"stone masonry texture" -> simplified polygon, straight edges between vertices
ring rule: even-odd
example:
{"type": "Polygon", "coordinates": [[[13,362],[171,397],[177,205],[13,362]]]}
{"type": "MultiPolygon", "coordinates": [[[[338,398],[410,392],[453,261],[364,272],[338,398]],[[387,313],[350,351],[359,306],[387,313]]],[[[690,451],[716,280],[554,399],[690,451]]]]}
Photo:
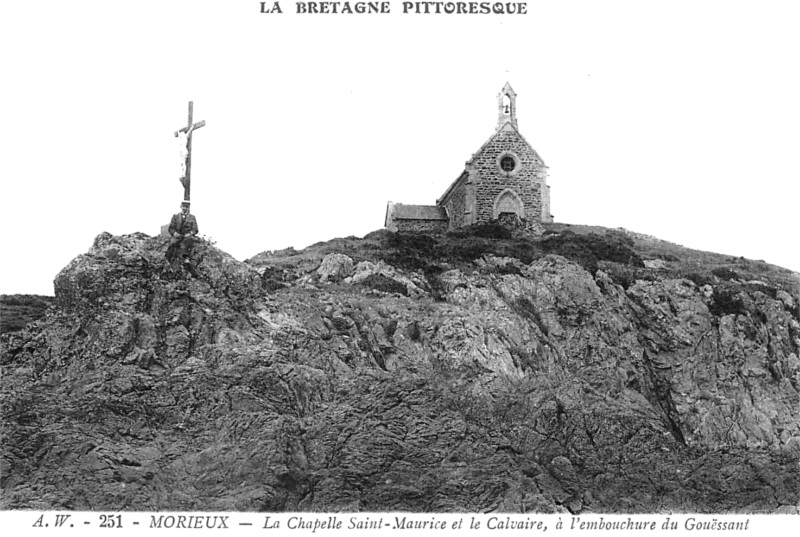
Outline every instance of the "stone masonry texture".
{"type": "Polygon", "coordinates": [[[519,134],[509,126],[503,129],[472,159],[478,171],[476,185],[476,223],[488,222],[494,218],[493,210],[495,200],[504,190],[511,189],[518,195],[524,206],[525,218],[531,220],[542,220],[542,199],[541,188],[545,181],[547,173],[547,168],[535,152],[519,134]],[[513,153],[518,158],[518,165],[512,173],[506,173],[501,170],[498,163],[501,157],[508,153],[513,153]]]}

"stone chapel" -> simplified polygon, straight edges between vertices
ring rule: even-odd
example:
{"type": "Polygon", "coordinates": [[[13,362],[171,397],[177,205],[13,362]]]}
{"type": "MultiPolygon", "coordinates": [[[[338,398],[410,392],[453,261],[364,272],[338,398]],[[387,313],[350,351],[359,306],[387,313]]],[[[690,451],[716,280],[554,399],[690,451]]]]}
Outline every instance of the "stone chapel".
{"type": "Polygon", "coordinates": [[[384,226],[391,232],[410,232],[441,233],[466,226],[497,221],[504,224],[535,230],[540,222],[551,222],[549,188],[546,183],[547,168],[540,156],[518,131],[516,108],[516,94],[508,82],[498,96],[498,121],[495,132],[465,164],[465,169],[437,201],[435,205],[411,205],[388,202],[384,226]]]}

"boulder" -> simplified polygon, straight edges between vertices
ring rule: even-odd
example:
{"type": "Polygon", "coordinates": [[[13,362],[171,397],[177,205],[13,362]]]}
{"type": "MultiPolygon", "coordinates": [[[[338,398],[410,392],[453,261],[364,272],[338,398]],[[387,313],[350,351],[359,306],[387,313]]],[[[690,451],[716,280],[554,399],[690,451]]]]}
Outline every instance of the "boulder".
{"type": "Polygon", "coordinates": [[[319,276],[321,282],[338,282],[349,276],[353,270],[353,260],[348,256],[336,253],[332,253],[325,256],[320,266],[316,271],[319,276]]]}

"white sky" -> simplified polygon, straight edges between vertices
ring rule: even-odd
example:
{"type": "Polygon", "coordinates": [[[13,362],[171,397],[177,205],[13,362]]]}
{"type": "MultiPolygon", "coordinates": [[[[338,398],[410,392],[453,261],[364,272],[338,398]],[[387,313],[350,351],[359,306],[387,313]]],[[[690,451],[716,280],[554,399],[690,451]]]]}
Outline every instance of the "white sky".
{"type": "Polygon", "coordinates": [[[192,201],[202,234],[215,239],[219,247],[242,260],[268,249],[296,246],[382,229],[387,201],[432,205],[462,170],[465,162],[495,130],[497,93],[508,80],[517,93],[519,129],[550,167],[552,212],[558,222],[626,228],[699,249],[763,260],[800,271],[800,249],[796,245],[800,171],[800,4],[794,1],[623,1],[577,0],[529,1],[527,16],[402,15],[400,1],[392,1],[392,15],[296,15],[293,2],[282,2],[284,15],[260,14],[258,0],[97,2],[40,0],[4,4],[0,30],[2,77],[0,108],[0,253],[0,292],[52,294],[52,279],[73,258],[86,252],[99,232],[157,234],[182,199],[175,131],[186,123],[187,101],[195,100],[195,119],[208,122],[194,137],[192,201]]]}

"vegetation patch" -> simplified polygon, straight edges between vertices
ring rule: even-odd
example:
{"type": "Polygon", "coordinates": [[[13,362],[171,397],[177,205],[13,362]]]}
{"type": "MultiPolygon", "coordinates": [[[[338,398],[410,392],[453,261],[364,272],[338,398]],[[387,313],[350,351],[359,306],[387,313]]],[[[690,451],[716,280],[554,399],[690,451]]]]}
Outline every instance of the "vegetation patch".
{"type": "Polygon", "coordinates": [[[266,266],[262,275],[262,286],[266,292],[270,292],[287,287],[286,281],[290,279],[288,270],[272,266],[266,266]]]}
{"type": "Polygon", "coordinates": [[[765,283],[748,283],[743,286],[747,291],[751,293],[755,293],[759,292],[763,293],[772,299],[777,299],[778,289],[772,286],[765,283]]]}
{"type": "Polygon", "coordinates": [[[398,267],[430,273],[433,267],[440,268],[442,264],[472,262],[487,255],[515,258],[526,265],[550,253],[560,255],[577,263],[593,274],[598,270],[598,261],[607,261],[644,269],[642,258],[633,250],[634,240],[620,232],[577,234],[569,230],[547,233],[540,239],[529,237],[512,238],[509,230],[502,225],[491,223],[468,228],[437,237],[419,234],[388,233],[386,237],[383,251],[377,254],[387,262],[398,267]]]}
{"type": "Polygon", "coordinates": [[[546,252],[561,255],[579,264],[594,275],[598,268],[598,261],[604,260],[637,267],[645,267],[642,259],[633,249],[633,239],[623,234],[610,232],[603,235],[592,233],[581,235],[566,230],[557,235],[550,235],[544,238],[540,243],[541,248],[546,252]]]}
{"type": "Polygon", "coordinates": [[[601,262],[598,267],[607,273],[614,283],[619,285],[626,290],[638,280],[653,281],[657,279],[656,275],[651,269],[635,267],[618,263],[606,262],[601,262]]]}
{"type": "Polygon", "coordinates": [[[392,265],[399,268],[428,271],[436,256],[435,251],[436,241],[432,236],[421,234],[388,233],[384,243],[385,249],[379,256],[392,265]]]}
{"type": "Polygon", "coordinates": [[[710,272],[722,280],[727,281],[739,279],[739,275],[734,271],[728,268],[724,267],[717,267],[710,272]]]}
{"type": "Polygon", "coordinates": [[[719,285],[714,288],[711,304],[709,306],[709,310],[713,315],[718,316],[733,314],[746,314],[746,308],[739,294],[739,290],[731,285],[719,285]]]}
{"type": "Polygon", "coordinates": [[[408,297],[408,291],[406,285],[382,274],[371,274],[359,284],[379,291],[390,293],[397,293],[408,297]]]}
{"type": "Polygon", "coordinates": [[[713,285],[714,279],[708,275],[695,272],[691,272],[683,276],[684,278],[694,282],[697,287],[700,288],[704,287],[706,285],[713,285]]]}
{"type": "Polygon", "coordinates": [[[528,264],[541,257],[543,253],[537,246],[535,241],[524,238],[503,240],[497,239],[489,239],[477,237],[472,237],[465,239],[447,241],[442,248],[442,253],[458,260],[471,262],[487,255],[491,255],[499,257],[509,257],[517,259],[524,264],[528,264]]]}
{"type": "Polygon", "coordinates": [[[496,222],[491,222],[483,224],[477,224],[449,233],[450,236],[462,238],[473,236],[482,238],[507,240],[512,238],[512,231],[507,227],[496,222]]]}
{"type": "Polygon", "coordinates": [[[511,263],[506,263],[504,264],[500,264],[496,266],[496,273],[502,275],[512,274],[515,275],[522,275],[522,271],[519,265],[511,263]]]}

